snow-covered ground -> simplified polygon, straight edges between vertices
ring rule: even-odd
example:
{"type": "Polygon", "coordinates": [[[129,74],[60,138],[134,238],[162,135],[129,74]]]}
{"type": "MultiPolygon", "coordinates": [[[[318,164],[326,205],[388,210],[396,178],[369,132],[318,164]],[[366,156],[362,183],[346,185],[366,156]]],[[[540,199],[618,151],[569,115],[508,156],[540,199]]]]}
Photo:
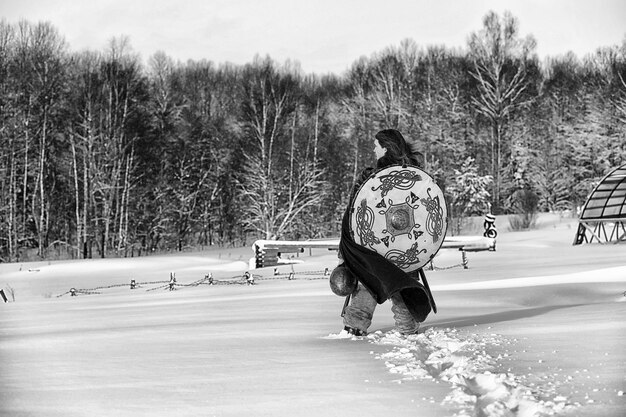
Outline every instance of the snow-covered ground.
{"type": "Polygon", "coordinates": [[[572,245],[576,225],[571,220],[528,232],[499,232],[497,252],[469,253],[469,270],[451,266],[461,263],[460,252],[444,249],[436,259],[437,270],[426,272],[440,311],[428,317],[419,336],[402,337],[394,332],[389,302],[379,306],[368,337],[351,337],[342,332],[340,313],[344,301],[330,291],[324,269],[337,263],[333,252],[317,250],[300,255],[303,264],[280,267],[276,277],[272,268],[252,271],[257,285],[245,285],[241,279],[252,252],[250,248],[213,250],[205,253],[153,257],[0,265],[0,288],[13,289],[16,302],[0,303],[0,415],[5,416],[412,416],[626,416],[626,322],[626,245],[572,245]],[[167,290],[171,272],[177,277],[176,291],[167,290]],[[209,272],[218,285],[207,285],[209,272]],[[131,278],[141,286],[130,290],[131,278]],[[293,267],[295,280],[286,279],[293,267]],[[70,288],[79,290],[72,298],[70,288]]]}

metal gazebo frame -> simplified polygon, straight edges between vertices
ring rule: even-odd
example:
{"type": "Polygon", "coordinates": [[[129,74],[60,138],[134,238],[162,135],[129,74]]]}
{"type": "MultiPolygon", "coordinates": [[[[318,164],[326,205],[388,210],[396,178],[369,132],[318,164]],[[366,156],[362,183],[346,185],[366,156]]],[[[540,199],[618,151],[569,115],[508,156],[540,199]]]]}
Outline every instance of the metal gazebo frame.
{"type": "Polygon", "coordinates": [[[590,194],[582,210],[579,220],[579,224],[575,239],[573,244],[592,243],[596,241],[602,244],[626,242],[626,164],[614,169],[606,175],[590,194]]]}

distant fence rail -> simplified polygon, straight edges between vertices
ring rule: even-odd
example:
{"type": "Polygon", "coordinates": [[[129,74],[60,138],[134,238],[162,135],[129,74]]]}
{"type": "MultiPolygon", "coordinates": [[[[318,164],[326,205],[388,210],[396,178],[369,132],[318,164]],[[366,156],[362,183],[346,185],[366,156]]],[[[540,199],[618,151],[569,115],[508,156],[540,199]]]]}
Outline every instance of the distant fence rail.
{"type": "Polygon", "coordinates": [[[238,275],[228,279],[215,279],[211,273],[207,274],[201,279],[188,283],[184,283],[178,282],[174,273],[170,273],[170,280],[138,282],[132,279],[129,283],[119,284],[115,284],[87,289],[81,289],[73,288],[55,297],[59,298],[68,295],[72,296],[102,294],[104,290],[127,287],[132,290],[151,286],[144,291],[149,292],[159,290],[166,290],[173,291],[181,288],[196,287],[203,285],[254,285],[257,281],[270,280],[278,280],[283,279],[290,280],[307,279],[305,280],[322,279],[327,279],[330,274],[329,269],[327,268],[323,270],[290,272],[286,273],[280,273],[275,269],[273,276],[264,276],[252,274],[247,271],[241,276],[238,275]]]}

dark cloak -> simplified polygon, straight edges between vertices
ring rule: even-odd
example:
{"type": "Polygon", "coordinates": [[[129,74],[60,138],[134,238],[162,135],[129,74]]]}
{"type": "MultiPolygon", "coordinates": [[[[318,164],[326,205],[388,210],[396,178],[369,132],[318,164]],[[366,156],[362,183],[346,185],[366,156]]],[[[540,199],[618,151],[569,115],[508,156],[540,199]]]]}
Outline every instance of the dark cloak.
{"type": "Polygon", "coordinates": [[[369,291],[375,298],[378,304],[382,304],[399,291],[407,308],[418,322],[423,322],[432,309],[430,298],[426,288],[416,279],[376,252],[356,243],[350,230],[350,224],[352,205],[350,203],[344,214],[342,222],[342,229],[339,249],[346,265],[350,271],[369,291]]]}

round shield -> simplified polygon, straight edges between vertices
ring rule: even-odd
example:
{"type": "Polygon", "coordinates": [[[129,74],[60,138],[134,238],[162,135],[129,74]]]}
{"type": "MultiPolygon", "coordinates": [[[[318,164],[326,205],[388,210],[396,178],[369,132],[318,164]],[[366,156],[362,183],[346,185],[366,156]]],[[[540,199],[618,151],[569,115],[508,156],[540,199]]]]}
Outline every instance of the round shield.
{"type": "Polygon", "coordinates": [[[442,245],[447,229],[447,211],[443,193],[432,177],[419,168],[412,166],[393,165],[377,171],[364,182],[356,194],[351,211],[351,231],[355,242],[380,254],[406,272],[417,270],[427,264],[435,255],[442,245]]]}

